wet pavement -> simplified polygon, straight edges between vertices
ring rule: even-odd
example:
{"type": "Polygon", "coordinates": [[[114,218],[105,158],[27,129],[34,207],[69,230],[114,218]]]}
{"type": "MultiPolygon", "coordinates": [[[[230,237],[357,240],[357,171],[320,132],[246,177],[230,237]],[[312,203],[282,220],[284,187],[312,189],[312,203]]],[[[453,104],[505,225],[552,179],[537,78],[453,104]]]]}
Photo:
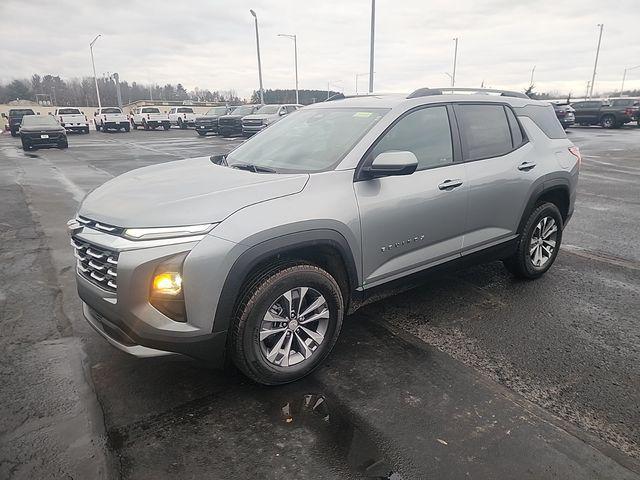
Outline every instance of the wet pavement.
{"type": "Polygon", "coordinates": [[[185,157],[227,152],[239,141],[198,137],[191,131],[72,135],[68,151],[44,150],[23,154],[14,138],[0,136],[0,303],[3,389],[0,424],[0,477],[5,478],[269,478],[639,478],[640,466],[640,361],[640,249],[637,242],[638,228],[640,130],[607,131],[597,128],[577,128],[569,135],[585,154],[576,212],[564,236],[565,246],[549,274],[537,282],[517,282],[497,262],[438,278],[366,306],[347,319],[334,353],[309,379],[285,387],[267,388],[253,384],[237,373],[207,370],[187,359],[134,359],[110,347],[82,319],[74,286],[72,256],[64,226],[87,191],[118,174],[141,166],[185,157]]]}

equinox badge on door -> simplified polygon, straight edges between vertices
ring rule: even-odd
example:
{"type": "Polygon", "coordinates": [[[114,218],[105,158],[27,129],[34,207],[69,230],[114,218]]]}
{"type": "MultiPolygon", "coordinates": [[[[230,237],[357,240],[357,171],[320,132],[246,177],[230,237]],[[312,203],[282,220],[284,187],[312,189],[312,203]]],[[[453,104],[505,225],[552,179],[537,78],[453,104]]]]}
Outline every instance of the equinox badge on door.
{"type": "Polygon", "coordinates": [[[384,246],[381,247],[381,252],[386,252],[392,249],[395,249],[409,244],[416,243],[416,242],[424,240],[425,236],[426,235],[419,235],[421,236],[416,236],[412,238],[391,244],[384,246]]]}

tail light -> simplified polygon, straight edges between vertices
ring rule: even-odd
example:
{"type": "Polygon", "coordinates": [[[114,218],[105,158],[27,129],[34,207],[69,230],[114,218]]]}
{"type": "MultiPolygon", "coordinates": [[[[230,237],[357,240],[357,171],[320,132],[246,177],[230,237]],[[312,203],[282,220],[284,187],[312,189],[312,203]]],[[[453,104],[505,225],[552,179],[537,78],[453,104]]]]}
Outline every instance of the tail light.
{"type": "Polygon", "coordinates": [[[86,115],[83,117],[85,118],[85,122],[88,122],[88,119],[86,115]]]}
{"type": "Polygon", "coordinates": [[[64,122],[63,121],[63,117],[61,115],[59,118],[60,123],[64,122]]]}
{"type": "Polygon", "coordinates": [[[147,114],[147,119],[150,119],[150,114],[147,114]]]}
{"type": "Polygon", "coordinates": [[[103,115],[105,122],[107,120],[107,116],[105,115],[103,115]]]}
{"type": "Polygon", "coordinates": [[[582,158],[581,157],[580,151],[578,147],[576,146],[572,146],[568,148],[568,149],[571,154],[576,157],[578,162],[578,166],[580,167],[582,158]]]}

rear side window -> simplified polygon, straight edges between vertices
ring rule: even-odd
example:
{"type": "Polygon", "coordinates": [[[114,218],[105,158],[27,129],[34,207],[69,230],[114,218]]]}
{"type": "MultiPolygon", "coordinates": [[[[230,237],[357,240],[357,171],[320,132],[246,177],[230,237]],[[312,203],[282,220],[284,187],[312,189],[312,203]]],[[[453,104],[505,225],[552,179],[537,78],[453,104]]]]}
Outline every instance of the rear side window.
{"type": "Polygon", "coordinates": [[[550,105],[528,105],[524,107],[516,108],[516,112],[518,116],[525,116],[531,119],[545,134],[548,138],[555,139],[559,139],[566,138],[566,133],[559,121],[552,106],[550,105]]]}
{"type": "Polygon", "coordinates": [[[503,155],[513,150],[511,131],[503,105],[484,104],[480,105],[463,104],[456,107],[456,114],[462,126],[462,140],[465,160],[475,160],[503,155]]]}
{"type": "Polygon", "coordinates": [[[419,170],[446,165],[453,163],[452,141],[447,109],[443,106],[435,106],[421,109],[408,114],[400,119],[381,139],[373,149],[371,154],[372,158],[387,151],[411,151],[417,156],[419,170]]]}
{"type": "Polygon", "coordinates": [[[616,99],[611,101],[611,106],[618,107],[624,107],[637,105],[637,101],[633,99],[616,99]]]}

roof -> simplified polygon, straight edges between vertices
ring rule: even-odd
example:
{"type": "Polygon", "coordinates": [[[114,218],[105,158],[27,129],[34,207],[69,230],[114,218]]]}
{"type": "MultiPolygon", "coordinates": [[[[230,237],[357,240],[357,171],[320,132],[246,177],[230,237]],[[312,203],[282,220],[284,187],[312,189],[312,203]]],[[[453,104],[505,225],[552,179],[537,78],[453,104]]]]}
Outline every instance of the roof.
{"type": "Polygon", "coordinates": [[[451,102],[494,102],[507,103],[515,107],[521,107],[527,105],[548,105],[548,102],[534,100],[521,93],[498,90],[478,89],[455,89],[445,88],[443,89],[421,89],[409,94],[391,93],[387,94],[379,93],[341,98],[310,105],[305,108],[333,108],[337,107],[344,108],[354,107],[367,108],[392,108],[402,105],[413,106],[432,103],[451,102]]]}

